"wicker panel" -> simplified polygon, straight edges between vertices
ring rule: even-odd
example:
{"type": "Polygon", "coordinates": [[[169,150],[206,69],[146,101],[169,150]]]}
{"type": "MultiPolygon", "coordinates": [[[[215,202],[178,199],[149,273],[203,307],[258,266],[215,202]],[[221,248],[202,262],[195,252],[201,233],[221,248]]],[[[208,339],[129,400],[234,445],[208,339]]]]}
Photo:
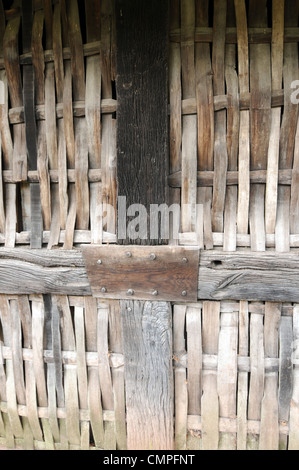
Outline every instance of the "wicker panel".
{"type": "Polygon", "coordinates": [[[298,398],[297,387],[298,363],[297,359],[298,349],[297,325],[298,306],[289,304],[253,303],[243,302],[205,302],[188,306],[174,305],[174,356],[175,390],[179,395],[175,405],[176,426],[175,433],[177,447],[181,449],[207,450],[224,449],[238,450],[253,449],[267,450],[290,449],[298,449],[298,398]]]}
{"type": "MultiPolygon", "coordinates": [[[[1,404],[0,423],[0,445],[11,448],[34,449],[126,449],[126,440],[124,385],[124,360],[122,352],[120,311],[117,303],[105,305],[91,298],[34,296],[13,298],[1,296],[0,389],[1,404]]],[[[177,450],[238,449],[298,449],[298,305],[243,302],[206,302],[187,305],[174,305],[173,309],[175,420],[175,445],[177,450]]]]}
{"type": "Polygon", "coordinates": [[[12,448],[50,450],[126,449],[124,388],[124,374],[122,349],[120,312],[117,305],[98,304],[94,298],[40,296],[9,298],[1,296],[0,349],[1,408],[0,419],[0,445],[12,448]]]}
{"type": "Polygon", "coordinates": [[[5,89],[4,105],[1,106],[2,168],[0,223],[1,243],[12,248],[17,244],[29,244],[35,234],[30,232],[32,227],[30,197],[30,184],[39,183],[42,218],[42,244],[50,248],[61,245],[70,250],[74,243],[115,242],[115,226],[108,217],[103,226],[100,209],[102,203],[116,204],[115,161],[116,150],[115,121],[116,101],[113,96],[113,82],[115,78],[113,4],[109,1],[101,1],[101,15],[99,11],[100,2],[87,2],[86,11],[83,2],[72,1],[51,3],[35,1],[31,28],[27,33],[31,46],[29,51],[20,49],[22,18],[21,12],[22,1],[16,0],[11,10],[5,13],[1,3],[0,14],[1,22],[0,77],[5,89]],[[34,100],[35,114],[28,116],[26,100],[28,95],[23,80],[27,67],[33,67],[34,76],[34,100]],[[27,164],[26,155],[30,145],[36,148],[37,157],[36,168],[27,164]],[[36,128],[36,138],[28,131],[31,127],[36,128]]]}
{"type": "Polygon", "coordinates": [[[173,201],[183,204],[193,204],[193,210],[183,213],[180,244],[199,244],[204,250],[222,246],[225,251],[234,251],[238,248],[250,248],[254,251],[263,251],[274,248],[277,252],[288,251],[292,248],[298,248],[297,167],[297,118],[298,106],[293,98],[297,94],[293,82],[298,79],[298,62],[297,39],[288,40],[288,33],[298,27],[298,2],[277,2],[233,1],[217,2],[185,0],[172,0],[170,25],[170,174],[169,182],[173,189],[173,201]]]}

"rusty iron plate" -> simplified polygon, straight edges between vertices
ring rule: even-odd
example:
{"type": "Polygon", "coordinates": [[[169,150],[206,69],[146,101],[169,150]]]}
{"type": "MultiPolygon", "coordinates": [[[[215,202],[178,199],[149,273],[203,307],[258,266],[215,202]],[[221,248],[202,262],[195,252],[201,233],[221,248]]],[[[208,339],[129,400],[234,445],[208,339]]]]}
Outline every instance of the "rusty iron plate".
{"type": "Polygon", "coordinates": [[[199,249],[193,247],[151,246],[120,246],[112,245],[104,246],[90,245],[82,247],[82,251],[93,296],[99,298],[107,299],[158,300],[192,302],[197,301],[199,258],[199,249]]]}

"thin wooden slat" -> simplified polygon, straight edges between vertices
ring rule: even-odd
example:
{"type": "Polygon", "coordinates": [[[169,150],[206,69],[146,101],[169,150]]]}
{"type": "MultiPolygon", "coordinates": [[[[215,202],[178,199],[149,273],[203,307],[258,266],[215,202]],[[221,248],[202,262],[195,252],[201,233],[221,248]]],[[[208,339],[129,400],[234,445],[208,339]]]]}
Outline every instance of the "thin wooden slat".
{"type": "Polygon", "coordinates": [[[299,418],[298,399],[299,395],[298,384],[299,384],[298,377],[298,363],[299,353],[298,349],[299,343],[299,326],[298,305],[294,305],[293,320],[293,343],[292,352],[293,374],[293,389],[290,410],[290,416],[289,427],[290,425],[289,435],[288,450],[294,450],[298,449],[299,443],[299,418]]]}
{"type": "MultiPolygon", "coordinates": [[[[250,45],[250,75],[251,97],[251,169],[266,169],[270,133],[271,97],[271,80],[270,49],[269,45],[254,45],[250,45]]],[[[265,223],[264,212],[265,186],[261,185],[252,185],[251,190],[250,218],[251,248],[254,251],[265,251],[265,223]]],[[[249,26],[258,27],[267,26],[267,8],[266,1],[254,1],[250,3],[249,14],[249,26]]]]}
{"type": "MultiPolygon", "coordinates": [[[[34,439],[41,441],[43,440],[42,430],[39,422],[37,406],[36,387],[36,381],[33,366],[33,362],[29,361],[26,361],[25,366],[26,400],[26,404],[28,412],[28,418],[34,439]]],[[[18,296],[18,304],[24,340],[24,348],[32,348],[32,318],[28,296],[18,296]]]]}
{"type": "MultiPolygon", "coordinates": [[[[79,420],[79,400],[78,393],[77,370],[77,366],[73,364],[64,364],[63,368],[64,378],[65,409],[66,413],[66,434],[69,446],[80,446],[81,442],[79,420]]],[[[68,351],[75,351],[76,349],[75,335],[74,330],[73,321],[68,299],[66,296],[58,296],[56,300],[57,307],[62,317],[62,329],[61,342],[63,350],[68,351]]]]}
{"type": "MultiPolygon", "coordinates": [[[[284,109],[281,126],[280,145],[280,160],[279,164],[280,168],[292,168],[293,164],[295,139],[297,126],[298,110],[298,106],[292,103],[291,96],[292,91],[291,84],[294,80],[298,79],[298,61],[297,52],[293,44],[286,44],[284,48],[284,55],[283,78],[285,90],[284,93],[284,109]]],[[[289,241],[290,225],[289,215],[290,211],[290,205],[291,189],[288,187],[279,187],[278,200],[278,206],[279,212],[276,227],[276,251],[289,251],[290,247],[289,241]]],[[[299,8],[299,2],[293,2],[285,1],[285,25],[288,26],[298,24],[297,20],[299,8]]]]}
{"type": "MultiPolygon", "coordinates": [[[[214,231],[223,231],[223,222],[226,188],[224,175],[226,175],[228,161],[227,150],[226,127],[226,115],[225,111],[220,111],[215,114],[215,132],[214,155],[214,184],[212,210],[212,226],[214,231]]],[[[212,51],[212,62],[214,75],[213,80],[214,95],[223,94],[225,90],[224,69],[225,45],[224,41],[226,24],[227,2],[223,1],[214,0],[213,50],[212,51]]]]}
{"type": "MultiPolygon", "coordinates": [[[[194,232],[196,224],[196,213],[195,209],[196,199],[196,187],[195,174],[197,170],[197,120],[196,116],[184,116],[182,122],[182,181],[181,204],[183,208],[181,224],[182,228],[182,232],[194,232]]],[[[181,3],[181,33],[182,37],[181,48],[182,80],[182,98],[186,99],[195,97],[195,69],[194,54],[195,50],[194,45],[195,13],[195,0],[183,0],[181,3]]]]}
{"type": "Polygon", "coordinates": [[[197,308],[188,307],[186,314],[187,346],[188,354],[188,414],[200,415],[201,411],[202,379],[202,359],[201,328],[201,309],[197,308]]]}
{"type": "Polygon", "coordinates": [[[109,363],[108,358],[108,318],[109,312],[108,308],[98,310],[97,329],[97,347],[99,358],[99,373],[100,383],[102,395],[102,401],[104,409],[109,410],[113,410],[114,407],[113,402],[113,394],[111,376],[109,363]]]}
{"type": "MultiPolygon", "coordinates": [[[[279,421],[282,425],[286,425],[289,420],[290,406],[292,395],[292,364],[291,360],[292,356],[292,343],[293,339],[292,322],[292,317],[286,317],[282,316],[280,321],[279,338],[280,361],[279,366],[278,406],[279,421]]],[[[279,448],[283,450],[287,448],[287,438],[280,433],[279,438],[279,448]]]]}
{"type": "MultiPolygon", "coordinates": [[[[67,159],[67,167],[75,170],[75,137],[73,117],[72,73],[72,65],[70,60],[64,61],[64,71],[63,108],[64,132],[66,145],[67,159]]],[[[74,183],[69,185],[68,204],[68,212],[66,222],[66,236],[64,244],[64,248],[71,249],[73,245],[74,234],[76,219],[76,192],[74,183]]],[[[68,27],[66,6],[65,1],[61,1],[60,4],[62,24],[62,30],[63,44],[64,46],[69,45],[70,40],[68,27]]]]}
{"type": "MultiPolygon", "coordinates": [[[[259,450],[277,450],[279,441],[278,405],[278,372],[265,372],[264,395],[262,402],[261,415],[261,425],[259,445],[259,450]]],[[[266,301],[265,308],[264,333],[265,357],[278,357],[278,336],[279,324],[281,313],[281,305],[268,303],[266,301]]]]}
{"type": "MultiPolygon", "coordinates": [[[[49,169],[58,169],[58,157],[57,134],[57,128],[55,106],[56,97],[55,96],[55,87],[54,64],[47,64],[45,72],[45,103],[46,117],[45,121],[46,141],[47,151],[49,162],[49,169]]],[[[59,206],[59,188],[57,184],[53,184],[51,187],[51,203],[52,213],[51,217],[50,238],[48,245],[49,250],[58,243],[60,227],[59,220],[60,211],[59,206]]]]}
{"type": "MultiPolygon", "coordinates": [[[[185,368],[181,367],[175,367],[174,378],[174,386],[176,391],[175,400],[175,449],[186,450],[187,421],[188,405],[187,377],[185,368]]],[[[178,305],[179,306],[174,306],[173,321],[173,339],[174,361],[178,360],[176,355],[181,355],[185,350],[185,340],[184,335],[186,316],[186,307],[178,305]]]]}
{"type": "MultiPolygon", "coordinates": [[[[200,170],[213,170],[214,135],[214,117],[212,71],[210,53],[210,46],[206,44],[195,44],[195,50],[196,96],[196,100],[198,119],[198,166],[200,170]]],[[[202,1],[196,0],[196,26],[207,26],[209,21],[208,8],[208,0],[202,1]]]]}
{"type": "MultiPolygon", "coordinates": [[[[101,396],[98,366],[88,366],[88,402],[90,413],[90,421],[94,440],[96,447],[103,448],[104,446],[104,438],[103,415],[101,400],[101,396]]],[[[87,351],[97,351],[97,318],[98,314],[97,307],[97,300],[91,297],[86,297],[84,302],[85,310],[85,319],[86,343],[87,351]]]]}
{"type": "MultiPolygon", "coordinates": [[[[17,300],[11,300],[10,303],[11,316],[12,338],[12,342],[11,346],[12,350],[12,357],[14,376],[16,387],[16,396],[18,405],[26,406],[26,399],[24,375],[22,355],[22,337],[21,324],[17,300]]],[[[27,417],[23,417],[21,420],[24,432],[24,446],[25,450],[33,450],[33,438],[32,434],[27,417]]]]}
{"type": "MultiPolygon", "coordinates": [[[[58,122],[58,158],[59,180],[59,197],[60,219],[60,226],[63,230],[66,225],[68,203],[67,182],[67,161],[66,154],[65,129],[64,120],[60,119],[58,122]]],[[[61,18],[61,12],[60,5],[56,4],[54,8],[53,19],[53,45],[54,59],[55,75],[57,99],[59,103],[63,103],[64,81],[64,73],[63,56],[62,41],[61,18]]]]}
{"type": "MultiPolygon", "coordinates": [[[[279,165],[279,146],[280,134],[281,112],[281,108],[271,110],[272,116],[270,138],[268,153],[267,178],[265,208],[265,221],[266,233],[275,233],[275,229],[277,210],[278,171],[279,165]]],[[[282,85],[282,77],[284,46],[284,1],[274,1],[272,6],[273,10],[272,15],[272,43],[271,52],[272,74],[272,90],[280,89],[282,85]]]]}
{"type": "MultiPolygon", "coordinates": [[[[217,376],[215,371],[208,370],[203,372],[203,394],[201,402],[202,418],[202,450],[217,450],[219,443],[219,399],[217,391],[217,376]]],[[[220,305],[218,302],[203,302],[202,319],[202,341],[203,353],[210,354],[217,354],[218,350],[219,329],[220,305]]]]}
{"type": "MultiPolygon", "coordinates": [[[[5,31],[3,43],[4,62],[8,80],[11,103],[13,107],[23,106],[22,92],[21,71],[20,72],[18,45],[18,36],[20,25],[20,17],[11,19],[5,31]]],[[[27,160],[24,128],[24,124],[17,124],[13,130],[14,147],[13,154],[13,163],[12,168],[15,176],[18,181],[26,180],[27,174],[27,160]]],[[[13,6],[17,8],[21,8],[21,0],[15,0],[13,6]]]]}
{"type": "MultiPolygon", "coordinates": [[[[41,296],[36,296],[32,301],[32,338],[33,360],[33,365],[36,381],[38,405],[47,408],[48,406],[48,396],[45,376],[43,356],[44,336],[44,322],[45,317],[43,300],[41,296]]],[[[50,426],[48,419],[43,418],[41,421],[47,450],[54,450],[54,442],[50,426]]]]}
{"type": "MultiPolygon", "coordinates": [[[[214,150],[214,105],[213,94],[212,71],[210,52],[210,45],[206,44],[195,44],[195,68],[196,90],[196,109],[198,118],[197,123],[198,128],[197,133],[198,165],[198,169],[205,172],[214,168],[213,164],[214,150]]],[[[197,203],[203,205],[203,219],[202,223],[203,235],[203,245],[208,249],[213,249],[211,213],[212,188],[199,188],[197,192],[197,203]]],[[[209,22],[208,5],[209,1],[196,1],[196,26],[208,26],[209,22]]]]}
{"type": "MultiPolygon", "coordinates": [[[[3,152],[3,163],[1,158],[1,164],[0,162],[1,170],[1,175],[5,166],[5,162],[12,161],[12,156],[13,148],[12,144],[11,135],[8,123],[8,111],[7,88],[7,82],[6,75],[5,71],[0,71],[0,122],[1,128],[0,143],[0,147],[1,155],[3,152]],[[6,154],[9,152],[10,156],[6,154]]],[[[0,188],[0,231],[5,234],[5,227],[6,223],[5,218],[5,212],[4,187],[3,182],[1,177],[0,188]]],[[[3,41],[5,29],[5,16],[3,6],[1,3],[0,10],[0,21],[1,25],[0,42],[0,57],[3,57],[3,41]]]]}
{"type": "MultiPolygon", "coordinates": [[[[261,420],[261,403],[264,391],[264,343],[263,339],[264,335],[263,326],[263,318],[259,315],[251,312],[250,319],[250,361],[251,371],[249,384],[248,405],[248,420],[261,420]]],[[[248,449],[258,449],[258,436],[254,434],[248,434],[248,449]]]]}
{"type": "MultiPolygon", "coordinates": [[[[25,125],[26,141],[28,161],[28,170],[37,170],[37,129],[35,117],[35,85],[34,70],[32,65],[27,65],[23,67],[23,95],[24,111],[25,125]]],[[[31,248],[42,248],[42,228],[43,230],[41,207],[40,192],[40,188],[38,184],[34,183],[30,185],[30,206],[31,228],[31,248]]],[[[25,53],[29,51],[31,47],[31,40],[33,24],[33,6],[32,1],[26,2],[22,1],[22,22],[23,44],[23,52],[25,53]]]]}
{"type": "MultiPolygon", "coordinates": [[[[24,438],[24,432],[17,410],[17,403],[16,386],[14,374],[14,369],[13,360],[11,359],[6,361],[6,388],[7,406],[7,410],[12,432],[15,438],[24,438]]],[[[1,316],[1,320],[3,331],[4,343],[11,347],[12,347],[13,337],[11,315],[9,302],[6,296],[0,295],[1,316]]]]}
{"type": "MultiPolygon", "coordinates": [[[[238,377],[237,406],[238,425],[237,426],[237,450],[246,450],[247,444],[247,411],[248,389],[248,372],[239,372],[238,377]]],[[[248,323],[249,325],[248,314],[248,301],[241,301],[239,309],[239,339],[238,352],[240,356],[248,356],[249,348],[248,350],[249,344],[248,338],[249,334],[248,323]]]]}
{"type": "MultiPolygon", "coordinates": [[[[77,228],[83,229],[87,229],[89,225],[89,189],[87,176],[88,168],[88,147],[86,131],[86,122],[84,118],[76,118],[74,121],[75,147],[76,191],[77,228]]],[[[84,75],[85,73],[85,67],[83,53],[83,48],[77,0],[70,0],[67,4],[68,28],[69,40],[71,51],[71,60],[73,83],[73,96],[75,100],[85,100],[86,87],[84,75]]]]}
{"type": "MultiPolygon", "coordinates": [[[[85,102],[86,112],[85,110],[88,136],[89,158],[89,168],[99,168],[101,165],[101,64],[99,55],[86,58],[86,95],[85,102]]],[[[93,243],[102,243],[102,224],[96,208],[101,204],[101,187],[98,182],[90,185],[90,221],[93,243]]],[[[86,15],[87,41],[91,42],[100,40],[101,36],[101,6],[99,1],[95,1],[91,2],[85,1],[86,15]]]]}
{"type": "MultiPolygon", "coordinates": [[[[88,396],[87,373],[85,351],[85,339],[84,316],[84,309],[80,307],[75,307],[75,313],[74,317],[75,325],[76,347],[77,351],[77,365],[78,383],[79,403],[80,409],[88,409],[88,396]]],[[[81,450],[89,450],[90,434],[90,425],[89,421],[80,421],[81,441],[81,450]]]]}
{"type": "MultiPolygon", "coordinates": [[[[51,204],[50,183],[48,169],[48,156],[46,144],[46,126],[45,121],[39,121],[37,124],[37,149],[38,155],[37,164],[40,187],[40,191],[41,205],[43,217],[43,225],[46,230],[50,230],[51,222],[51,204]]],[[[32,62],[34,70],[35,80],[35,99],[37,105],[45,105],[44,56],[42,41],[44,28],[44,14],[43,10],[35,12],[33,23],[31,48],[32,50],[32,62]]]]}
{"type": "MultiPolygon", "coordinates": [[[[114,399],[115,427],[115,431],[116,449],[121,450],[127,450],[126,433],[126,420],[125,397],[125,386],[124,367],[119,367],[117,368],[112,368],[112,379],[114,399]]],[[[123,350],[123,345],[121,323],[121,315],[119,302],[109,302],[109,344],[112,351],[117,354],[122,354],[123,350]]]]}
{"type": "MultiPolygon", "coordinates": [[[[239,90],[238,77],[236,71],[236,47],[233,45],[226,45],[225,54],[225,80],[227,89],[227,93],[230,97],[231,103],[227,110],[227,142],[228,164],[228,170],[237,170],[238,166],[239,136],[239,90]]],[[[226,188],[226,197],[224,215],[224,244],[223,249],[226,251],[236,251],[237,212],[238,190],[237,186],[226,188]]],[[[235,25],[235,15],[233,2],[229,2],[227,13],[227,26],[235,25]]]]}
{"type": "MultiPolygon", "coordinates": [[[[170,135],[170,174],[181,169],[181,141],[182,137],[181,135],[182,123],[181,100],[181,59],[180,44],[170,43],[169,62],[169,68],[170,118],[170,127],[169,131],[170,135]]],[[[170,13],[170,29],[179,27],[179,18],[180,4],[178,0],[174,0],[171,2],[170,13]]]]}
{"type": "Polygon", "coordinates": [[[295,139],[294,152],[294,158],[292,174],[291,190],[290,213],[290,234],[294,234],[299,230],[297,213],[298,215],[299,193],[299,164],[298,160],[299,152],[299,124],[297,121],[297,127],[295,139]]]}
{"type": "Polygon", "coordinates": [[[55,328],[53,328],[53,312],[52,299],[50,295],[43,295],[45,319],[45,345],[48,350],[52,350],[53,354],[53,361],[47,365],[46,374],[46,379],[48,399],[48,409],[49,423],[53,437],[55,443],[60,442],[60,431],[57,416],[57,412],[59,391],[59,386],[56,382],[59,358],[57,356],[57,349],[55,343],[58,340],[55,337],[55,328]],[[58,393],[56,397],[56,389],[58,393]]]}
{"type": "MultiPolygon", "coordinates": [[[[18,62],[17,43],[17,38],[20,21],[19,19],[13,19],[8,23],[3,40],[3,47],[4,61],[11,102],[13,106],[18,106],[22,104],[21,100],[22,90],[20,80],[20,74],[18,62]]],[[[7,188],[6,201],[6,221],[5,234],[6,238],[5,243],[7,247],[14,247],[15,243],[16,225],[17,220],[16,213],[16,186],[14,185],[7,188]]],[[[14,129],[13,134],[14,141],[11,148],[8,146],[9,153],[7,156],[8,167],[12,170],[15,176],[19,178],[15,170],[15,153],[16,141],[20,134],[21,127],[18,126],[18,133],[14,129]]],[[[3,116],[2,118],[2,125],[3,123],[3,116]]],[[[18,6],[19,2],[15,5],[18,6]]],[[[3,135],[8,135],[7,133],[3,135]]],[[[10,143],[10,138],[8,142],[10,143]]]]}
{"type": "MultiPolygon", "coordinates": [[[[222,313],[220,321],[219,343],[218,356],[217,385],[219,400],[219,413],[221,417],[231,418],[236,416],[237,402],[237,354],[238,332],[238,315],[237,311],[232,313],[222,313]]],[[[219,449],[236,450],[236,436],[233,434],[220,433],[220,438],[219,449]]]]}

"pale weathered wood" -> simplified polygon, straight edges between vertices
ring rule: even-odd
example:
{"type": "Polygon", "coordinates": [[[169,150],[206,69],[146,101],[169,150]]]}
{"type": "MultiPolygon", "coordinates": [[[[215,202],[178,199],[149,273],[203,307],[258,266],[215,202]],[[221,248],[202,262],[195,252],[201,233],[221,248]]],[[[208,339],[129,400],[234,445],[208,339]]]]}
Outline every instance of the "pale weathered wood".
{"type": "MultiPolygon", "coordinates": [[[[259,450],[277,450],[279,442],[278,402],[278,372],[265,372],[264,393],[261,410],[261,425],[259,445],[259,450]]],[[[264,333],[265,357],[278,357],[278,334],[281,311],[281,305],[279,304],[265,303],[264,333]]]]}
{"type": "MultiPolygon", "coordinates": [[[[111,373],[112,377],[114,404],[115,421],[114,425],[116,446],[117,450],[127,450],[126,427],[125,391],[125,386],[124,367],[120,366],[118,367],[113,367],[111,373]]],[[[113,302],[109,302],[109,348],[116,354],[122,356],[123,348],[122,329],[120,305],[119,302],[113,302]]],[[[111,366],[111,360],[110,362],[110,368],[111,366]]],[[[109,360],[111,358],[110,354],[109,360]]]]}
{"type": "MultiPolygon", "coordinates": [[[[226,124],[226,115],[225,111],[220,111],[215,114],[215,131],[214,154],[214,185],[212,208],[212,226],[214,231],[223,231],[225,198],[226,192],[226,187],[225,182],[228,162],[227,147],[226,124]]],[[[224,65],[225,49],[225,42],[224,42],[226,23],[227,1],[219,1],[215,0],[215,8],[214,13],[212,63],[213,67],[213,87],[215,95],[224,93],[225,87],[225,69],[224,65]]]]}
{"type": "Polygon", "coordinates": [[[298,305],[294,305],[293,322],[293,343],[292,352],[293,374],[293,387],[291,403],[290,410],[290,425],[288,449],[290,450],[294,450],[298,449],[299,443],[299,420],[298,399],[299,395],[298,384],[298,361],[299,353],[298,349],[299,343],[299,332],[298,328],[299,326],[298,319],[299,321],[298,312],[298,305]]]}
{"type": "MultiPolygon", "coordinates": [[[[267,176],[266,196],[265,207],[265,223],[266,233],[275,233],[275,229],[277,210],[278,168],[279,170],[279,146],[280,134],[281,108],[271,110],[272,115],[270,137],[268,153],[267,176]]],[[[283,57],[284,51],[284,1],[273,1],[272,24],[272,45],[271,52],[272,74],[272,90],[280,89],[282,85],[283,57]]]]}
{"type": "Polygon", "coordinates": [[[186,320],[187,341],[188,359],[188,414],[196,414],[200,415],[201,411],[202,380],[202,349],[201,318],[201,312],[199,308],[187,307],[186,320]]]}
{"type": "MultiPolygon", "coordinates": [[[[219,399],[217,391],[217,374],[211,370],[206,370],[203,375],[203,393],[201,402],[202,418],[202,446],[203,450],[214,450],[218,449],[219,439],[219,399]]],[[[219,328],[220,306],[219,302],[203,302],[202,319],[202,347],[204,353],[213,354],[217,354],[218,350],[219,328]]]]}
{"type": "Polygon", "coordinates": [[[173,446],[173,401],[172,386],[171,315],[170,305],[165,302],[155,302],[121,301],[123,337],[123,343],[125,358],[126,390],[128,449],[141,450],[171,450],[173,446]]]}
{"type": "MultiPolygon", "coordinates": [[[[238,251],[237,253],[227,253],[219,251],[201,252],[198,273],[198,299],[207,300],[227,300],[231,299],[242,300],[253,300],[281,302],[291,301],[298,302],[298,293],[299,277],[296,257],[292,254],[286,253],[276,254],[272,252],[261,254],[238,251]],[[264,282],[259,281],[263,278],[264,282]]],[[[3,279],[1,283],[1,293],[12,294],[48,293],[66,295],[91,295],[91,291],[82,254],[80,250],[57,250],[47,253],[46,249],[39,252],[19,248],[15,250],[5,249],[0,250],[0,272],[3,272],[3,279]]]]}
{"type": "MultiPolygon", "coordinates": [[[[292,317],[282,317],[280,322],[279,337],[280,360],[279,371],[278,405],[279,405],[278,411],[279,421],[283,425],[287,424],[289,420],[290,406],[292,395],[292,381],[293,377],[292,370],[292,343],[293,339],[292,324],[292,317]]],[[[287,440],[285,435],[279,434],[279,448],[284,450],[287,446],[287,440]]]]}
{"type": "MultiPolygon", "coordinates": [[[[270,49],[269,45],[254,45],[250,45],[250,74],[251,96],[251,169],[265,169],[267,165],[267,157],[270,133],[271,103],[271,78],[270,55],[270,49]]],[[[265,251],[265,223],[264,210],[265,186],[261,185],[251,185],[250,208],[250,227],[252,244],[251,248],[255,251],[265,251]]],[[[258,27],[267,26],[267,8],[266,1],[254,1],[250,3],[249,14],[249,25],[253,27],[258,27]]]]}
{"type": "MultiPolygon", "coordinates": [[[[179,450],[186,450],[187,423],[188,403],[187,377],[185,367],[175,367],[174,376],[174,388],[176,391],[174,407],[175,417],[175,448],[179,450]]],[[[174,307],[173,320],[173,339],[174,361],[178,361],[178,359],[185,350],[185,339],[184,334],[186,318],[186,306],[179,305],[174,307]]],[[[191,364],[191,371],[192,369],[192,363],[191,364]]],[[[192,355],[190,360],[192,361],[192,355]]],[[[192,385],[192,379],[191,381],[191,387],[192,385]]]]}
{"type": "MultiPolygon", "coordinates": [[[[237,311],[232,313],[221,313],[219,338],[218,359],[217,382],[217,387],[219,399],[219,413],[221,417],[231,418],[236,415],[237,404],[236,400],[237,380],[237,353],[238,331],[238,315],[237,311]]],[[[235,450],[236,446],[236,437],[233,433],[228,435],[224,433],[220,437],[219,449],[235,450]]]]}
{"type": "MultiPolygon", "coordinates": [[[[248,404],[248,420],[261,420],[261,406],[264,390],[264,352],[263,329],[263,319],[260,315],[252,313],[250,317],[250,360],[251,370],[249,383],[248,404]]],[[[258,449],[258,436],[254,434],[248,434],[248,449],[258,449]]]]}
{"type": "MultiPolygon", "coordinates": [[[[169,77],[170,121],[169,133],[170,135],[170,174],[181,169],[181,144],[182,114],[181,77],[181,57],[180,44],[170,43],[169,62],[169,77]]],[[[179,27],[179,20],[180,2],[177,0],[172,0],[170,8],[170,29],[179,27]]]]}
{"type": "MultiPolygon", "coordinates": [[[[247,444],[247,411],[248,389],[248,373],[244,372],[239,372],[238,377],[237,406],[238,425],[237,428],[237,450],[246,450],[247,444]]],[[[240,301],[239,318],[239,340],[238,351],[239,355],[248,356],[249,346],[249,334],[248,325],[249,321],[248,316],[248,301],[240,301]]]]}

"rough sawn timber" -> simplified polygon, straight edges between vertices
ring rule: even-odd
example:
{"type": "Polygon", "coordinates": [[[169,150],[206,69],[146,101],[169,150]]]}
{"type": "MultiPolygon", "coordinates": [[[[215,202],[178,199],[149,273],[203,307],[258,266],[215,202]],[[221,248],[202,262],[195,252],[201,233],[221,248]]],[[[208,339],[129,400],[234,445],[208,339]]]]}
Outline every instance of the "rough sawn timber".
{"type": "MultiPolygon", "coordinates": [[[[270,252],[256,253],[241,251],[236,252],[210,251],[200,253],[198,277],[198,300],[241,300],[279,302],[299,302],[299,269],[298,264],[299,252],[281,253],[270,252]]],[[[32,250],[20,248],[16,249],[4,249],[0,250],[0,273],[1,279],[0,294],[16,295],[41,294],[50,293],[59,295],[90,296],[91,290],[83,257],[81,250],[32,250]]]]}

